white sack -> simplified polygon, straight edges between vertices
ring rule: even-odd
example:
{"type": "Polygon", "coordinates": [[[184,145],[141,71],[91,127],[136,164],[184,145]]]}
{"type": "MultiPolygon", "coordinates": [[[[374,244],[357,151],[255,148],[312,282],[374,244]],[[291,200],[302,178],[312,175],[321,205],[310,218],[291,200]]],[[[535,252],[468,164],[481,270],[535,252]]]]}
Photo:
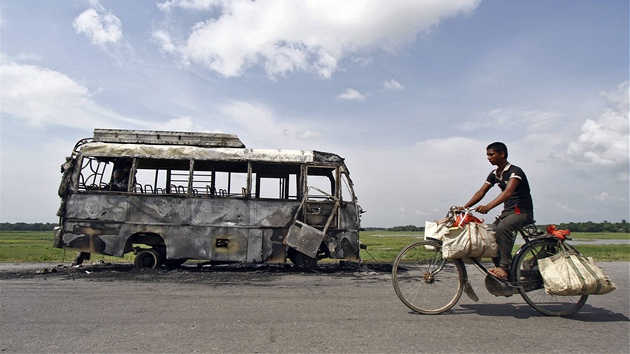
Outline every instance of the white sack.
{"type": "Polygon", "coordinates": [[[588,295],[586,294],[600,295],[608,293],[616,289],[616,285],[606,276],[600,268],[595,265],[593,259],[574,254],[570,254],[566,252],[562,252],[553,256],[538,260],[539,268],[543,279],[545,290],[548,294],[555,295],[588,295]]]}
{"type": "Polygon", "coordinates": [[[488,231],[485,224],[471,222],[465,225],[460,234],[451,232],[443,236],[442,254],[444,259],[451,259],[468,257],[471,258],[480,257],[491,258],[496,256],[498,251],[498,246],[494,237],[494,233],[488,231]]]}

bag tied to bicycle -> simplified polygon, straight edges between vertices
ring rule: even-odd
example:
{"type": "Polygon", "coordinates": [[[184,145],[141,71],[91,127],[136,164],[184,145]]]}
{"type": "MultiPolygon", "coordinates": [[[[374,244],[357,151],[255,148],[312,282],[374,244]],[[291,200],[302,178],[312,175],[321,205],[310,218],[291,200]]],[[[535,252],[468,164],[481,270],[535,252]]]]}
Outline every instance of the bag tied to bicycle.
{"type": "MultiPolygon", "coordinates": [[[[425,221],[424,239],[431,239],[443,240],[444,235],[451,233],[451,229],[456,230],[460,228],[451,228],[453,221],[449,218],[445,218],[445,219],[433,221],[425,221]]],[[[436,246],[426,245],[425,244],[425,248],[432,251],[436,250],[436,246]]]]}
{"type": "Polygon", "coordinates": [[[448,259],[463,258],[467,257],[472,258],[480,257],[485,258],[491,258],[496,256],[498,251],[498,246],[492,232],[488,232],[486,224],[471,221],[464,225],[460,232],[453,232],[453,230],[443,236],[442,254],[443,258],[448,259]]]}
{"type": "Polygon", "coordinates": [[[610,292],[616,289],[616,286],[604,272],[596,265],[591,257],[586,257],[571,251],[560,242],[561,251],[557,254],[550,257],[544,258],[538,260],[539,269],[543,279],[545,291],[551,295],[565,295],[569,296],[578,295],[602,295],[610,292]]]}

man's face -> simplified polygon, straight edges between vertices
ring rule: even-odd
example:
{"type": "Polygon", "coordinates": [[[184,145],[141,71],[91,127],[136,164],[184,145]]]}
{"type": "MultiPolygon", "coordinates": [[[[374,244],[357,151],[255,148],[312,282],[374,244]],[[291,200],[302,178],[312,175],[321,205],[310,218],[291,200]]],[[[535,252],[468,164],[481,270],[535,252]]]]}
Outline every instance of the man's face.
{"type": "Polygon", "coordinates": [[[487,158],[489,162],[493,165],[498,165],[499,162],[504,159],[504,154],[502,153],[497,152],[492,149],[488,149],[487,152],[487,158]]]}

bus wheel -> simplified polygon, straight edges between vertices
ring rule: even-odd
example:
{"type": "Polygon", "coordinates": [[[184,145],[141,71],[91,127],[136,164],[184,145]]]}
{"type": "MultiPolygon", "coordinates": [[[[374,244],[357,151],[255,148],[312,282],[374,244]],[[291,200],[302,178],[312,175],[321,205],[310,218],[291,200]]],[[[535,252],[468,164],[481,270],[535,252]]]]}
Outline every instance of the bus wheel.
{"type": "Polygon", "coordinates": [[[153,249],[145,249],[139,252],[138,252],[135,258],[134,263],[135,267],[139,270],[150,269],[154,269],[158,267],[162,264],[163,260],[161,254],[157,250],[153,249]]]}
{"type": "Polygon", "coordinates": [[[317,260],[298,251],[290,250],[289,254],[288,256],[292,263],[296,265],[298,268],[306,270],[314,270],[317,265],[317,260]]]}

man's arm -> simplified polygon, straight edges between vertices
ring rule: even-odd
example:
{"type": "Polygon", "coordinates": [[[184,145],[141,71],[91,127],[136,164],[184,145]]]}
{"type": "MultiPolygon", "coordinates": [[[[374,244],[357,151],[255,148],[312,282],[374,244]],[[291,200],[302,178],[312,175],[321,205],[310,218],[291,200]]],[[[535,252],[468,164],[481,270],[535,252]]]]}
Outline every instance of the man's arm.
{"type": "Polygon", "coordinates": [[[486,182],[482,186],[464,206],[464,208],[467,208],[472,206],[476,204],[483,199],[486,194],[488,190],[493,186],[486,182]]]}
{"type": "Polygon", "coordinates": [[[506,201],[513,193],[518,185],[521,179],[512,177],[509,181],[504,191],[492,201],[484,206],[479,206],[474,210],[480,213],[485,214],[489,212],[490,210],[506,201]]]}

